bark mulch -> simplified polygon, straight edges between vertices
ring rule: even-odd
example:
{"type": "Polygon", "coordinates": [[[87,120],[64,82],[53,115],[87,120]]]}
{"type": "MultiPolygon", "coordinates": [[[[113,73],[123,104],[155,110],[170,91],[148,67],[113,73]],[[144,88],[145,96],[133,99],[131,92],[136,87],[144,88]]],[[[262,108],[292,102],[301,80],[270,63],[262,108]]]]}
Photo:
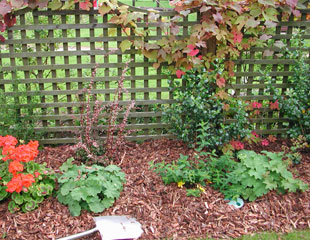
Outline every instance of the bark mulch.
{"type": "MultiPolygon", "coordinates": [[[[200,238],[211,237],[221,239],[235,238],[245,234],[269,230],[280,232],[286,232],[296,229],[310,228],[310,190],[303,193],[291,193],[284,195],[279,195],[275,192],[271,192],[265,196],[258,199],[254,202],[247,202],[240,210],[228,205],[222,194],[208,186],[205,193],[200,198],[186,197],[186,190],[179,188],[174,183],[165,187],[160,177],[150,170],[148,162],[172,161],[178,159],[179,154],[190,154],[194,153],[178,140],[156,140],[137,144],[130,143],[126,147],[124,156],[120,166],[126,174],[127,182],[120,197],[113,206],[100,214],[92,214],[84,211],[80,217],[71,217],[67,207],[60,204],[55,198],[51,197],[44,201],[39,208],[32,212],[11,214],[7,209],[7,201],[0,203],[0,238],[6,236],[6,239],[54,239],[70,235],[93,228],[95,225],[91,217],[97,215],[129,215],[136,218],[143,226],[144,233],[140,239],[160,239],[164,238],[179,239],[200,238]]],[[[47,147],[42,150],[36,160],[40,162],[47,162],[48,166],[56,170],[69,157],[74,154],[68,150],[68,146],[47,147]]],[[[305,182],[310,183],[310,152],[304,152],[301,164],[291,169],[305,182]]],[[[279,141],[263,149],[273,151],[280,151],[282,144],[288,143],[279,141]]],[[[101,239],[98,233],[84,239],[101,239]]]]}

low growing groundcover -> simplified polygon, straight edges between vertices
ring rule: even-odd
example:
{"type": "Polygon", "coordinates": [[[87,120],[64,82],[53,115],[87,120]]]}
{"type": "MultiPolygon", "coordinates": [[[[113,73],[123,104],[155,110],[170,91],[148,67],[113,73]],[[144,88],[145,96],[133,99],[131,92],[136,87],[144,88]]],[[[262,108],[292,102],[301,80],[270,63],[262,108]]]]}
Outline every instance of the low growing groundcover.
{"type": "MultiPolygon", "coordinates": [[[[149,168],[149,161],[159,162],[163,161],[170,162],[179,158],[180,154],[187,155],[195,154],[193,150],[188,148],[180,141],[163,139],[148,141],[141,144],[129,143],[125,147],[122,160],[118,165],[126,175],[126,182],[120,196],[111,207],[99,214],[90,213],[85,211],[78,217],[71,216],[67,206],[60,204],[54,196],[50,197],[40,204],[36,210],[26,213],[19,212],[12,214],[7,209],[8,201],[0,202],[0,238],[7,239],[54,239],[70,235],[93,228],[95,225],[91,216],[114,215],[129,215],[136,218],[142,225],[144,232],[140,239],[206,239],[206,237],[217,239],[239,238],[256,232],[271,231],[284,233],[293,231],[295,229],[310,229],[310,205],[309,201],[310,191],[291,193],[280,195],[273,191],[253,202],[246,202],[242,208],[238,209],[228,205],[222,194],[209,186],[205,187],[205,191],[200,198],[186,196],[186,188],[180,188],[175,184],[164,185],[162,179],[149,168]]],[[[46,162],[47,166],[59,173],[59,167],[74,154],[67,145],[57,147],[45,147],[35,160],[40,163],[46,162]]],[[[301,163],[293,166],[290,170],[300,179],[309,184],[310,180],[310,153],[309,149],[303,152],[301,163]]],[[[281,146],[291,144],[286,140],[279,140],[264,147],[258,145],[246,146],[246,149],[251,149],[259,152],[263,150],[272,151],[281,151],[281,146]]],[[[101,239],[98,233],[86,239],[101,239]]],[[[290,240],[283,235],[277,235],[281,238],[290,240]]]]}

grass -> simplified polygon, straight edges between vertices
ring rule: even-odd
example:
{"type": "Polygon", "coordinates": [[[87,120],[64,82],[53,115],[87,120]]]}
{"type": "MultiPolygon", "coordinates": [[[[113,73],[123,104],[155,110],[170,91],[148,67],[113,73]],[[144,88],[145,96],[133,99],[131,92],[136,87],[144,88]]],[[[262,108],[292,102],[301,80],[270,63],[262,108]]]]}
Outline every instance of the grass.
{"type": "MultiPolygon", "coordinates": [[[[283,233],[267,232],[257,233],[249,235],[244,235],[243,237],[236,239],[239,240],[310,240],[310,230],[295,230],[295,231],[288,233],[283,233]]],[[[212,238],[207,238],[203,240],[215,240],[212,238]]]]}
{"type": "Polygon", "coordinates": [[[253,236],[249,235],[244,236],[239,240],[309,240],[310,238],[310,230],[306,230],[302,231],[296,231],[289,233],[284,233],[286,234],[280,233],[268,232],[264,233],[254,234],[253,236]]]}

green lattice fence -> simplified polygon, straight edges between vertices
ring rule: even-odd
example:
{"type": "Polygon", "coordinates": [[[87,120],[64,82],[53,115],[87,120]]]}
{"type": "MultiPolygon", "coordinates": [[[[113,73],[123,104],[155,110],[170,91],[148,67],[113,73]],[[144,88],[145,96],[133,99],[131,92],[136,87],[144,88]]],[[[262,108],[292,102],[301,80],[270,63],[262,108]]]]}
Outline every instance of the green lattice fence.
{"type": "MultiPolygon", "coordinates": [[[[170,126],[162,122],[162,112],[156,111],[161,105],[172,103],[173,99],[168,87],[168,81],[164,66],[156,70],[152,67],[153,63],[141,55],[133,48],[123,53],[119,50],[120,43],[127,38],[120,28],[113,24],[107,23],[110,16],[99,16],[96,10],[87,11],[79,10],[77,5],[75,10],[52,11],[23,9],[17,12],[17,24],[10,28],[7,33],[7,40],[1,44],[0,61],[1,68],[0,75],[0,86],[6,99],[7,104],[20,104],[21,114],[26,113],[28,106],[36,106],[31,110],[37,124],[35,128],[37,132],[44,131],[41,140],[41,144],[71,143],[75,141],[75,136],[72,132],[79,128],[77,121],[83,96],[80,91],[88,85],[92,78],[91,74],[94,69],[98,72],[94,78],[95,86],[94,92],[97,98],[107,103],[112,99],[116,86],[115,81],[119,79],[126,62],[131,59],[129,66],[130,70],[125,79],[129,94],[124,96],[120,104],[128,104],[130,100],[135,100],[137,109],[130,114],[130,123],[127,127],[138,130],[130,139],[135,140],[140,140],[165,137],[171,137],[166,130],[170,126]],[[114,52],[107,55],[110,50],[114,52]]],[[[244,53],[236,62],[236,79],[230,86],[230,91],[246,100],[254,100],[263,101],[273,98],[265,92],[266,82],[260,76],[259,69],[271,68],[271,75],[275,77],[277,81],[276,87],[284,91],[288,86],[288,79],[292,74],[291,68],[292,60],[278,59],[276,54],[270,57],[263,57],[266,48],[254,48],[244,53]]],[[[295,28],[309,29],[310,21],[306,19],[306,14],[310,14],[310,9],[304,9],[300,19],[291,18],[290,21],[282,22],[275,29],[273,39],[282,39],[289,47],[291,36],[295,28]]],[[[262,133],[284,133],[289,123],[285,117],[271,112],[267,109],[262,110],[268,112],[264,118],[254,119],[257,128],[262,133]]],[[[147,23],[147,18],[145,14],[138,26],[143,30],[150,29],[149,42],[160,39],[163,33],[162,28],[156,23],[147,23]]],[[[190,27],[196,23],[198,16],[195,12],[180,22],[180,38],[190,34],[190,27]]],[[[172,11],[162,11],[159,16],[168,20],[176,14],[172,11]]],[[[306,39],[310,39],[309,32],[302,35],[306,39]]],[[[276,52],[280,50],[275,47],[271,47],[276,52]]],[[[310,45],[305,50],[310,51],[310,45]]]]}
{"type": "MultiPolygon", "coordinates": [[[[273,79],[273,86],[283,94],[285,94],[287,88],[290,86],[289,79],[293,74],[292,67],[293,69],[294,59],[283,59],[281,56],[281,50],[278,46],[277,42],[281,41],[290,50],[296,50],[296,45],[294,45],[292,39],[293,35],[302,30],[301,39],[305,40],[305,47],[301,50],[305,52],[310,60],[310,21],[306,19],[310,12],[310,9],[301,9],[301,15],[298,19],[292,16],[287,20],[283,20],[281,15],[279,17],[280,23],[274,29],[270,43],[268,47],[253,47],[249,52],[244,52],[236,62],[235,81],[229,88],[235,90],[235,95],[244,100],[254,100],[260,102],[269,101],[273,99],[272,95],[268,90],[268,79],[264,78],[262,72],[268,72],[273,79]]],[[[273,111],[269,108],[263,108],[261,111],[263,112],[263,116],[252,120],[254,121],[258,133],[265,134],[285,134],[289,124],[288,119],[278,112],[273,111]]],[[[306,62],[310,63],[308,59],[306,62]]]]}

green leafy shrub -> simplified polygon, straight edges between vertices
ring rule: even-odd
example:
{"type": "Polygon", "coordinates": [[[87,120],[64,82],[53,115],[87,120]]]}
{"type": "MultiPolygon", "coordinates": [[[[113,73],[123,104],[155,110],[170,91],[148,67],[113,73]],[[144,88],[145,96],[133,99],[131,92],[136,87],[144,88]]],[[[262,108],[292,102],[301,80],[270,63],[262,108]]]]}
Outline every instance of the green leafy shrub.
{"type": "MultiPolygon", "coordinates": [[[[0,90],[0,135],[2,136],[11,135],[19,139],[23,139],[24,141],[28,141],[39,137],[38,133],[35,133],[34,127],[37,120],[37,116],[38,114],[34,111],[37,100],[33,96],[30,103],[27,98],[26,93],[26,89],[19,89],[17,90],[12,88],[11,91],[20,96],[19,97],[19,102],[17,102],[11,97],[5,95],[3,90],[0,90]],[[26,107],[21,108],[20,104],[26,104],[26,107]]],[[[16,83],[19,80],[15,80],[16,83]]]]}
{"type": "MultiPolygon", "coordinates": [[[[308,58],[308,53],[302,51],[308,46],[304,39],[300,39],[302,31],[294,33],[291,40],[292,46],[296,47],[296,50],[292,50],[287,47],[282,49],[282,54],[284,58],[289,59],[294,59],[295,63],[291,67],[291,71],[293,71],[293,75],[288,78],[288,82],[290,83],[290,87],[284,92],[278,91],[280,90],[274,88],[273,85],[277,81],[274,79],[270,79],[270,90],[274,95],[274,100],[278,100],[279,104],[280,112],[284,114],[284,116],[288,118],[290,123],[289,124],[288,135],[292,138],[297,138],[301,135],[305,136],[308,141],[310,141],[310,71],[310,65],[306,61],[308,58]]],[[[265,75],[270,78],[268,74],[265,75]]]]}
{"type": "Polygon", "coordinates": [[[202,148],[206,147],[210,150],[219,149],[225,142],[229,142],[233,138],[242,138],[249,134],[248,127],[249,123],[245,109],[242,101],[229,96],[224,90],[219,90],[217,80],[219,74],[215,70],[211,72],[199,72],[195,70],[191,70],[182,76],[182,87],[180,81],[176,81],[172,82],[171,87],[176,102],[164,110],[164,120],[171,124],[172,130],[180,139],[192,145],[196,143],[202,148]],[[223,124],[228,119],[236,119],[229,123],[223,124]]]}
{"type": "Polygon", "coordinates": [[[284,151],[286,159],[294,164],[298,164],[301,162],[302,158],[301,152],[309,147],[309,145],[307,142],[305,137],[301,135],[296,138],[291,139],[292,143],[292,146],[289,147],[285,145],[282,145],[282,150],[284,151]]]}
{"type": "Polygon", "coordinates": [[[280,96],[280,105],[281,109],[284,113],[289,119],[291,124],[288,133],[292,138],[296,138],[300,135],[304,135],[309,142],[310,140],[310,85],[310,65],[306,63],[304,59],[300,58],[294,65],[294,74],[290,81],[292,83],[292,87],[289,90],[286,98],[280,96]]]}
{"type": "Polygon", "coordinates": [[[236,161],[234,161],[231,154],[227,153],[219,157],[218,158],[216,154],[208,155],[209,161],[207,162],[205,167],[210,177],[210,182],[213,187],[221,191],[226,189],[227,185],[226,186],[227,182],[226,177],[227,179],[227,173],[231,172],[235,169],[235,165],[238,164],[236,161]]]}
{"type": "Polygon", "coordinates": [[[205,164],[202,160],[198,163],[188,160],[189,157],[181,154],[179,159],[176,162],[174,161],[171,163],[166,164],[165,162],[161,162],[156,164],[153,162],[150,163],[152,169],[161,176],[165,184],[176,183],[188,185],[193,185],[197,183],[204,184],[204,181],[208,179],[209,177],[204,168],[205,164]]]}
{"type": "Polygon", "coordinates": [[[83,209],[97,213],[101,212],[105,209],[111,207],[116,199],[120,196],[120,192],[122,191],[125,180],[125,175],[120,168],[114,165],[110,165],[106,167],[96,165],[88,166],[83,165],[79,166],[72,163],[73,158],[69,158],[60,168],[63,173],[58,179],[60,187],[57,193],[57,198],[61,203],[69,206],[69,211],[74,216],[79,216],[82,209],[83,209]]]}
{"type": "Polygon", "coordinates": [[[284,153],[275,153],[264,151],[260,154],[247,150],[242,150],[237,153],[237,161],[231,155],[226,154],[219,157],[214,153],[201,152],[195,156],[195,160],[189,160],[189,157],[181,155],[177,162],[172,162],[170,165],[163,162],[155,164],[150,162],[151,168],[163,178],[164,184],[177,183],[179,187],[183,186],[187,187],[187,195],[198,197],[203,190],[200,185],[205,186],[208,182],[213,187],[223,193],[226,198],[234,199],[241,197],[246,200],[253,201],[267,193],[271,190],[276,190],[280,193],[295,192],[298,190],[305,191],[309,186],[298,179],[294,179],[293,174],[287,170],[289,161],[285,161],[284,153]],[[192,187],[197,185],[197,189],[192,187]]]}
{"type": "MultiPolygon", "coordinates": [[[[283,161],[283,153],[274,153],[266,151],[262,151],[263,154],[259,154],[248,150],[242,150],[238,152],[237,156],[240,162],[231,163],[235,161],[231,157],[225,158],[233,168],[228,171],[223,169],[226,176],[219,186],[214,186],[223,192],[226,198],[237,199],[235,198],[241,197],[246,200],[253,201],[267,193],[271,190],[276,190],[280,193],[295,192],[298,190],[305,191],[308,186],[299,179],[294,179],[293,174],[287,170],[288,162],[283,161]]],[[[215,178],[211,178],[212,183],[215,178]]]]}
{"type": "Polygon", "coordinates": [[[150,162],[151,169],[162,177],[164,184],[177,183],[179,187],[182,187],[183,185],[188,188],[187,193],[188,195],[197,196],[202,192],[198,189],[189,189],[199,185],[206,186],[205,182],[210,178],[205,168],[205,163],[203,160],[199,160],[196,154],[196,161],[188,160],[189,157],[181,154],[179,159],[175,162],[170,163],[166,164],[165,162],[161,162],[156,164],[154,162],[150,162]]]}

